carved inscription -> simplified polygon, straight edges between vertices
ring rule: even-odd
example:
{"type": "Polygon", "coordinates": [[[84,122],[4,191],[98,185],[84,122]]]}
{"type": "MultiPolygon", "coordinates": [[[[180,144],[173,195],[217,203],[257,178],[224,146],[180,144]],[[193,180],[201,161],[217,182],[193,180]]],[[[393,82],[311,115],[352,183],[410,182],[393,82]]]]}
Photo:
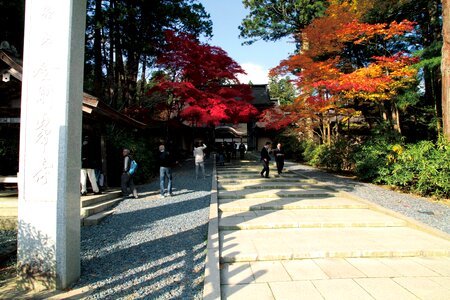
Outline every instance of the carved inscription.
{"type": "Polygon", "coordinates": [[[52,84],[52,76],[56,76],[57,63],[52,56],[58,50],[51,46],[57,44],[54,39],[58,38],[54,29],[57,23],[53,7],[45,6],[40,9],[40,14],[36,15],[39,20],[39,26],[33,30],[35,50],[33,59],[36,63],[31,65],[31,72],[32,82],[30,82],[29,105],[34,124],[33,129],[33,139],[27,142],[33,143],[33,154],[39,155],[33,163],[34,167],[33,176],[33,181],[43,188],[49,183],[49,177],[54,175],[55,160],[58,156],[51,152],[51,140],[59,138],[51,136],[58,132],[52,129],[58,126],[54,121],[53,100],[52,89],[55,88],[52,84]]]}

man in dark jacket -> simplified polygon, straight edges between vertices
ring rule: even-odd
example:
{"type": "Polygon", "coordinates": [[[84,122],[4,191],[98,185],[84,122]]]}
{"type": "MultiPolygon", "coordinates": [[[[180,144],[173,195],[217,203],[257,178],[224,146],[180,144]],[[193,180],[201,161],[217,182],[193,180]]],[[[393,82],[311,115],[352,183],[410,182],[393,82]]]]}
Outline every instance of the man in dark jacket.
{"type": "Polygon", "coordinates": [[[271,143],[272,142],[266,142],[266,143],[262,149],[261,152],[261,157],[260,159],[262,163],[263,167],[263,168],[260,174],[261,176],[262,177],[269,178],[269,171],[270,171],[269,167],[269,163],[271,159],[270,155],[269,154],[271,143]],[[265,176],[264,174],[265,172],[265,176]]]}
{"type": "Polygon", "coordinates": [[[172,170],[173,158],[171,154],[166,150],[164,145],[161,144],[159,147],[159,156],[160,178],[160,197],[163,198],[166,196],[165,193],[165,178],[167,177],[168,181],[167,190],[168,195],[172,197],[172,170]]]}
{"type": "Polygon", "coordinates": [[[133,177],[133,175],[129,172],[131,164],[132,158],[130,154],[130,150],[128,149],[123,149],[123,162],[122,169],[121,184],[122,196],[127,198],[129,194],[128,189],[129,188],[130,189],[132,193],[134,198],[138,199],[138,194],[134,184],[133,177]]]}

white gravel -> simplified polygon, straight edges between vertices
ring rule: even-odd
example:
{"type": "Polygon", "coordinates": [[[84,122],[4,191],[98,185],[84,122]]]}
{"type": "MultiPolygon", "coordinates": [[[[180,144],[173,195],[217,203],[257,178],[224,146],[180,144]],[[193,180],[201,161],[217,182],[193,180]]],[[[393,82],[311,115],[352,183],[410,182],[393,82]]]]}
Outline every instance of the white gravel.
{"type": "MultiPolygon", "coordinates": [[[[203,287],[203,279],[206,250],[207,227],[211,192],[211,174],[205,179],[195,179],[193,161],[186,161],[184,165],[173,170],[173,197],[159,198],[159,178],[148,184],[139,188],[140,199],[125,199],[116,208],[116,212],[100,224],[92,227],[83,227],[81,233],[81,278],[74,288],[89,286],[90,294],[86,299],[201,299],[203,287]]],[[[206,163],[206,172],[212,174],[212,159],[206,163]]]]}

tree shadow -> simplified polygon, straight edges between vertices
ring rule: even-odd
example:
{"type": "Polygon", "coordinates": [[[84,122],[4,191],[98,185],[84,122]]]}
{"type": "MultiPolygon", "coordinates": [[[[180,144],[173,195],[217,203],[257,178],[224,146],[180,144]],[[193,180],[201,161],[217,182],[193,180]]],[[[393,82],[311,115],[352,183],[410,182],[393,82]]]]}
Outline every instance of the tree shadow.
{"type": "MultiPolygon", "coordinates": [[[[203,288],[203,280],[206,251],[209,206],[211,194],[211,179],[194,181],[192,178],[193,166],[185,165],[174,170],[174,196],[160,199],[141,198],[124,200],[117,206],[117,212],[95,227],[83,227],[81,233],[81,278],[73,288],[89,287],[90,291],[88,298],[115,299],[119,298],[142,299],[170,298],[175,299],[199,299],[203,288]]],[[[140,194],[152,195],[159,191],[159,179],[139,189],[140,194]]],[[[207,171],[211,169],[211,163],[206,164],[207,171]]]]}

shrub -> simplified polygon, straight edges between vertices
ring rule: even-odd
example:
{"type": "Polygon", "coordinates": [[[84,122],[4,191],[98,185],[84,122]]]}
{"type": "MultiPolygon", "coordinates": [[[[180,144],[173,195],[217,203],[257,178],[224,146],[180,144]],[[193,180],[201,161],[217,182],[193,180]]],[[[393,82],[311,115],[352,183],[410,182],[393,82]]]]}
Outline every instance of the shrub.
{"type": "Polygon", "coordinates": [[[416,144],[411,144],[407,145],[404,151],[398,155],[397,160],[392,163],[392,172],[386,178],[386,183],[398,186],[406,190],[410,190],[421,195],[427,196],[450,197],[450,149],[448,143],[441,143],[435,144],[429,141],[422,141],[416,144]]]}
{"type": "Polygon", "coordinates": [[[319,146],[314,143],[315,142],[309,141],[305,141],[304,144],[304,150],[302,154],[304,161],[309,163],[312,164],[312,162],[316,154],[316,148],[319,146]]]}
{"type": "Polygon", "coordinates": [[[326,167],[324,162],[326,162],[329,154],[328,147],[328,146],[324,144],[316,146],[308,145],[308,149],[310,152],[308,155],[308,161],[312,166],[319,167],[326,167]]]}
{"type": "Polygon", "coordinates": [[[300,141],[296,136],[288,135],[281,135],[278,139],[274,141],[273,147],[276,147],[277,142],[281,142],[283,146],[283,148],[286,154],[286,158],[291,159],[295,161],[304,161],[303,152],[305,147],[305,143],[304,141],[300,141]]]}
{"type": "Polygon", "coordinates": [[[341,138],[336,142],[330,145],[315,145],[311,142],[305,147],[304,156],[307,162],[314,166],[325,168],[335,172],[347,171],[351,171],[354,165],[353,158],[353,151],[355,145],[353,141],[348,139],[341,138]]]}
{"type": "Polygon", "coordinates": [[[354,170],[356,175],[360,180],[378,183],[384,183],[385,177],[389,175],[392,169],[392,165],[389,160],[395,160],[397,153],[395,149],[399,149],[403,143],[403,138],[398,133],[391,130],[384,124],[381,124],[373,130],[373,132],[371,136],[361,144],[354,149],[354,153],[352,156],[355,166],[354,170]]]}

